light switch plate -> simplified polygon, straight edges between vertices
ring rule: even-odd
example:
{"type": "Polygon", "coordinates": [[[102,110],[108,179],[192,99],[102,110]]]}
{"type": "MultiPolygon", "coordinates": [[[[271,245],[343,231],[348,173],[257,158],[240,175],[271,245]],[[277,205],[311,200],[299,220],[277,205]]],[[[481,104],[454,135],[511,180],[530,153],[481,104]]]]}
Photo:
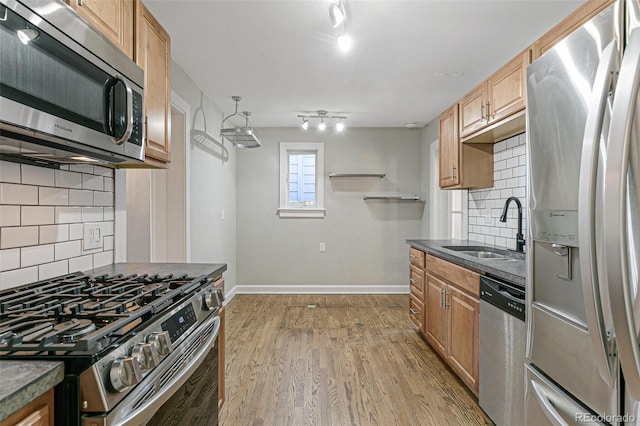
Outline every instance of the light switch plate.
{"type": "Polygon", "coordinates": [[[103,241],[101,233],[101,228],[99,224],[85,223],[84,226],[83,251],[94,249],[98,249],[103,247],[103,241]]]}

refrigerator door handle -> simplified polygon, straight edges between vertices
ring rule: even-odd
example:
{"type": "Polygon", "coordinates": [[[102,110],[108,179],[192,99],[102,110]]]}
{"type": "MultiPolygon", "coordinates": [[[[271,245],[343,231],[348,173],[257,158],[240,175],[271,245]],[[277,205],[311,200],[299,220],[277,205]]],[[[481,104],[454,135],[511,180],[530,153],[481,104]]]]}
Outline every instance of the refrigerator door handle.
{"type": "Polygon", "coordinates": [[[640,400],[640,350],[637,332],[638,328],[633,312],[634,296],[638,282],[630,282],[629,260],[626,251],[628,244],[629,232],[627,218],[627,182],[634,118],[638,120],[635,104],[637,100],[640,81],[640,30],[638,29],[629,34],[628,42],[622,62],[613,103],[605,172],[603,225],[604,229],[604,253],[607,279],[611,304],[618,308],[611,310],[619,357],[625,378],[626,386],[631,396],[636,400],[640,400]]]}
{"type": "MultiPolygon", "coordinates": [[[[592,343],[594,357],[600,376],[611,387],[615,379],[608,353],[608,343],[606,326],[604,320],[600,294],[600,285],[605,287],[606,283],[598,283],[595,232],[595,201],[598,149],[602,130],[602,121],[607,107],[613,68],[615,64],[616,42],[612,41],[604,50],[595,77],[585,128],[579,180],[578,219],[580,259],[580,265],[587,323],[592,343]]],[[[571,249],[558,253],[558,245],[553,245],[554,253],[568,256],[569,270],[566,277],[558,278],[571,279],[571,249]]]]}

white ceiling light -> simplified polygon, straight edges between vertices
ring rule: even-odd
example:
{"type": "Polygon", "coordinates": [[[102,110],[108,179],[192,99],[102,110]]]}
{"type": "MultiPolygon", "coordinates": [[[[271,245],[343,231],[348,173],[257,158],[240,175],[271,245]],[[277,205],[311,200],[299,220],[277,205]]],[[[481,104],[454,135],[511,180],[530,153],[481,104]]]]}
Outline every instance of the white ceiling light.
{"type": "Polygon", "coordinates": [[[343,33],[345,34],[340,35],[337,40],[338,47],[339,47],[341,51],[346,52],[350,50],[352,46],[353,43],[351,38],[348,33],[343,33]]]}
{"type": "Polygon", "coordinates": [[[335,29],[344,22],[346,18],[346,14],[343,2],[340,0],[337,2],[332,2],[329,7],[329,12],[332,24],[335,29]]]}
{"type": "Polygon", "coordinates": [[[340,120],[336,125],[336,131],[341,132],[344,130],[344,122],[343,124],[342,119],[340,119],[340,120]]]}
{"type": "Polygon", "coordinates": [[[321,117],[320,119],[320,123],[318,125],[318,130],[323,131],[326,129],[326,123],[324,121],[324,117],[321,117]]]}
{"type": "Polygon", "coordinates": [[[307,130],[309,126],[309,123],[306,117],[302,116],[303,120],[301,127],[305,130],[307,130]]]}

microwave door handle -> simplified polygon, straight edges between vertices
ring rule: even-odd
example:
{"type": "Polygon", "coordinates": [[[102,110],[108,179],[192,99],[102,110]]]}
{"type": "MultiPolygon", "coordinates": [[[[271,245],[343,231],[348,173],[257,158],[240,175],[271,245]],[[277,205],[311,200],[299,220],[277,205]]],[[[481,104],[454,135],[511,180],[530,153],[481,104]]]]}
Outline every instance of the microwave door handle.
{"type": "MultiPolygon", "coordinates": [[[[598,152],[602,130],[602,121],[609,103],[609,94],[617,51],[616,42],[612,41],[604,50],[595,77],[585,127],[579,181],[579,212],[578,216],[580,263],[586,319],[592,343],[593,352],[599,374],[604,381],[610,386],[614,383],[614,374],[612,370],[608,352],[609,345],[606,327],[602,314],[600,287],[606,288],[606,282],[599,282],[596,268],[595,213],[596,199],[595,201],[598,152]]],[[[571,250],[569,246],[566,251],[553,251],[558,255],[567,256],[568,271],[567,276],[558,278],[571,279],[571,250]]],[[[566,248],[554,244],[552,248],[566,248]]]]}
{"type": "Polygon", "coordinates": [[[638,123],[636,104],[639,93],[640,79],[640,29],[635,29],[629,35],[628,43],[622,61],[613,104],[606,159],[604,187],[604,199],[603,226],[605,268],[611,305],[620,308],[612,310],[612,317],[620,361],[625,377],[626,386],[634,400],[640,400],[640,351],[637,330],[638,324],[634,316],[633,286],[639,286],[638,282],[633,280],[629,262],[635,259],[627,257],[628,238],[639,238],[629,231],[627,217],[628,170],[633,133],[632,128],[634,121],[638,123]]]}
{"type": "Polygon", "coordinates": [[[104,128],[106,133],[111,136],[115,144],[120,145],[127,141],[131,136],[133,129],[133,93],[130,86],[126,80],[119,76],[115,76],[107,81],[105,88],[105,117],[104,128]],[[114,122],[116,118],[115,103],[114,105],[112,93],[114,88],[119,82],[123,84],[125,88],[126,98],[125,114],[126,122],[126,126],[122,136],[118,137],[115,133],[114,122]]]}

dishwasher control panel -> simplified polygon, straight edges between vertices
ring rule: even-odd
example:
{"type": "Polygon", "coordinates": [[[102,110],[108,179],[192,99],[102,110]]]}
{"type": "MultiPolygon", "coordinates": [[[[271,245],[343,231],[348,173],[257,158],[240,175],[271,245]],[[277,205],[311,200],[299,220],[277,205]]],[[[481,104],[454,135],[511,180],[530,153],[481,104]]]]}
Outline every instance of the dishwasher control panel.
{"type": "Polygon", "coordinates": [[[525,294],[524,290],[514,285],[492,278],[483,276],[480,280],[480,299],[485,301],[518,318],[525,321],[525,294]]]}

